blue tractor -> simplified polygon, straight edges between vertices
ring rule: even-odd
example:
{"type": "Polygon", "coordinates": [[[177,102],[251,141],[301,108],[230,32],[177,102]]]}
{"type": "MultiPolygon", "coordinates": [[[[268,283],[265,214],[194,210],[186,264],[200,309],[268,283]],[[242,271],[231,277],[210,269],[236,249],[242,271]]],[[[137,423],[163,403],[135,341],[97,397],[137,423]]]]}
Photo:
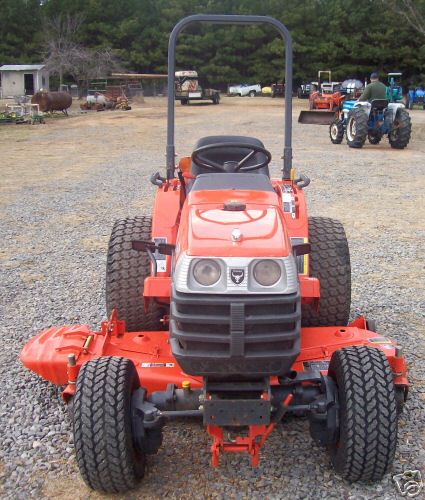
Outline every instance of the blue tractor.
{"type": "Polygon", "coordinates": [[[401,101],[403,97],[402,89],[399,82],[400,73],[389,73],[389,85],[387,92],[388,98],[375,100],[371,102],[348,99],[344,100],[336,118],[330,125],[329,133],[332,144],[341,144],[345,133],[348,146],[352,148],[362,148],[367,138],[370,144],[378,144],[384,135],[387,135],[391,147],[397,149],[403,149],[409,144],[411,133],[411,121],[409,115],[401,101]]]}
{"type": "Polygon", "coordinates": [[[403,90],[401,84],[402,73],[396,72],[388,73],[387,99],[391,102],[401,102],[403,99],[403,90]]]}
{"type": "Polygon", "coordinates": [[[409,110],[413,109],[414,105],[418,105],[422,107],[425,111],[425,91],[424,87],[417,87],[413,89],[409,89],[408,93],[406,97],[406,106],[409,110]]]}

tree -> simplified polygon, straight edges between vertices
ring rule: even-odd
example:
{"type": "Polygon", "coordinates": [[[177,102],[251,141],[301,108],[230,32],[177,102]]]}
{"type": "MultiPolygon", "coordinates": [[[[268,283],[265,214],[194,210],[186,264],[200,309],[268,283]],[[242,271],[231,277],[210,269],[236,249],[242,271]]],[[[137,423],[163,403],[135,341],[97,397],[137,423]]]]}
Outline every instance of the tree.
{"type": "Polygon", "coordinates": [[[44,25],[44,47],[46,55],[45,64],[52,74],[58,74],[61,86],[65,74],[71,75],[80,86],[80,92],[87,89],[89,80],[106,76],[112,71],[119,71],[122,69],[118,62],[117,58],[110,47],[101,48],[96,50],[90,49],[77,42],[84,19],[83,14],[76,14],[72,15],[68,13],[65,15],[60,15],[50,19],[45,18],[44,25]]]}
{"type": "Polygon", "coordinates": [[[383,4],[388,6],[398,15],[405,19],[416,31],[425,36],[425,2],[422,0],[383,0],[383,4]]]}
{"type": "Polygon", "coordinates": [[[83,49],[76,42],[76,38],[83,22],[83,15],[77,15],[71,16],[70,14],[62,15],[61,14],[53,18],[44,18],[43,27],[44,41],[45,63],[47,68],[53,74],[59,75],[59,81],[61,86],[63,82],[63,75],[66,73],[71,73],[77,61],[81,61],[83,49]]]}

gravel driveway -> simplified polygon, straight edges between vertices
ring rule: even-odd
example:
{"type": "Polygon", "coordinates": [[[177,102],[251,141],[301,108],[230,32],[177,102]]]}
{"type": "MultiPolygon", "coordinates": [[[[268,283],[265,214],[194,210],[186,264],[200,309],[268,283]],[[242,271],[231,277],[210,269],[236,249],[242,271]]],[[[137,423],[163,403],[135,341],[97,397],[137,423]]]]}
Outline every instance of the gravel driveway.
{"type": "MultiPolygon", "coordinates": [[[[147,177],[163,166],[165,146],[165,99],[151,99],[127,113],[118,111],[80,115],[75,111],[73,118],[52,120],[45,126],[5,126],[0,129],[1,177],[1,268],[0,397],[0,475],[3,498],[102,498],[86,488],[78,474],[66,412],[57,389],[23,368],[17,358],[24,343],[41,329],[52,325],[80,322],[96,327],[104,316],[104,274],[107,242],[114,219],[150,211],[154,189],[147,177]]],[[[404,347],[410,368],[411,396],[400,419],[399,442],[393,473],[425,466],[423,423],[425,402],[424,381],[424,272],[425,112],[412,110],[413,139],[405,151],[392,150],[387,142],[357,150],[331,144],[326,127],[300,125],[295,121],[303,102],[294,101],[294,163],[297,170],[310,176],[313,182],[306,190],[311,214],[339,218],[345,225],[351,249],[353,280],[352,318],[360,312],[377,321],[380,333],[396,338],[404,347]]],[[[275,430],[262,450],[260,468],[251,470],[247,456],[225,456],[219,469],[210,468],[209,440],[199,421],[174,422],[166,428],[164,443],[158,455],[150,458],[146,477],[139,489],[125,498],[339,498],[397,498],[391,474],[375,485],[349,484],[333,473],[326,452],[312,444],[305,419],[289,419],[275,430]]],[[[224,98],[219,106],[186,106],[177,108],[177,150],[179,155],[188,154],[199,136],[230,132],[258,136],[273,153],[273,173],[279,175],[283,120],[280,99],[224,98]]]]}

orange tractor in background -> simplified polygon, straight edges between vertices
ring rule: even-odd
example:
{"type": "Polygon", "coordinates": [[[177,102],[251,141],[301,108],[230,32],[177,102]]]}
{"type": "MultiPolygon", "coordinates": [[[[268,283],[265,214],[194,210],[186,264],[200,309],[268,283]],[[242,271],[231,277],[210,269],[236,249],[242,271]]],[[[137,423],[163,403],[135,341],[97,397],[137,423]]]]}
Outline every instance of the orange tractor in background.
{"type": "Polygon", "coordinates": [[[97,332],[84,325],[51,327],[28,341],[21,354],[22,363],[45,379],[64,387],[63,400],[70,406],[77,462],[84,481],[93,489],[108,492],[124,492],[136,486],[143,475],[147,456],[156,453],[162,444],[162,428],[171,418],[201,418],[211,441],[212,466],[218,466],[222,453],[247,453],[253,466],[258,465],[261,447],[286,414],[307,416],[313,440],[328,450],[335,470],[348,481],[380,480],[391,467],[396,448],[398,414],[407,396],[406,363],[401,346],[377,332],[374,323],[360,316],[350,321],[351,273],[348,244],[342,224],[330,218],[308,217],[304,191],[310,181],[306,175],[295,177],[292,162],[292,39],[285,25],[273,18],[261,16],[194,15],[181,20],[170,34],[168,58],[168,120],[165,177],[156,172],[150,179],[157,188],[152,215],[139,215],[116,222],[111,235],[107,259],[106,302],[109,317],[97,332]],[[191,155],[175,165],[174,127],[175,53],[178,35],[186,26],[201,22],[242,25],[267,23],[275,28],[285,41],[285,130],[281,179],[270,179],[271,154],[258,138],[228,135],[200,137],[191,155]]]}
{"type": "Polygon", "coordinates": [[[344,82],[331,82],[331,71],[319,71],[318,76],[318,83],[316,89],[311,92],[309,99],[309,111],[301,111],[297,122],[305,124],[329,125],[335,120],[337,112],[341,109],[343,101],[348,97],[353,98],[360,97],[362,88],[358,86],[359,81],[352,79],[345,80],[344,82]],[[323,72],[329,76],[325,82],[321,80],[323,72]]]}
{"type": "Polygon", "coordinates": [[[332,74],[330,70],[320,70],[318,73],[318,82],[311,82],[311,89],[309,99],[309,111],[301,111],[298,119],[299,123],[312,124],[330,124],[334,119],[335,113],[339,108],[344,97],[339,91],[341,82],[332,82],[332,74]]]}

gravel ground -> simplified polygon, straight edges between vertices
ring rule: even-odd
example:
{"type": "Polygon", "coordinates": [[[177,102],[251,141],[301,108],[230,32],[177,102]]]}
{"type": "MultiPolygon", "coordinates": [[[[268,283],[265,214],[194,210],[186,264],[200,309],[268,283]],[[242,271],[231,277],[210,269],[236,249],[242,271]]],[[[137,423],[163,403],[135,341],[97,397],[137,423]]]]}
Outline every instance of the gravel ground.
{"type": "MultiPolygon", "coordinates": [[[[149,211],[154,191],[147,176],[162,166],[165,147],[165,101],[157,97],[128,112],[97,113],[81,116],[76,112],[69,120],[53,120],[43,127],[3,127],[0,131],[1,177],[1,242],[0,259],[2,288],[0,339],[0,477],[2,498],[102,498],[86,488],[77,471],[70,428],[57,388],[42,380],[22,367],[17,357],[24,343],[41,329],[53,325],[80,322],[96,327],[104,316],[104,273],[107,241],[114,219],[149,211]]],[[[332,146],[325,127],[294,125],[294,161],[296,169],[311,176],[312,184],[306,189],[311,214],[336,217],[344,222],[350,242],[353,277],[352,317],[361,312],[377,321],[380,333],[396,338],[404,347],[410,368],[411,392],[400,421],[399,442],[393,471],[424,467],[425,459],[423,428],[425,399],[424,386],[424,271],[425,111],[412,111],[414,138],[406,151],[391,150],[387,143],[351,151],[346,145],[332,146]]],[[[289,419],[273,433],[262,450],[260,468],[251,470],[246,456],[225,456],[219,469],[210,468],[209,440],[198,421],[175,422],[166,428],[164,444],[157,456],[150,458],[147,474],[139,489],[125,498],[355,498],[397,498],[391,474],[376,484],[349,484],[333,473],[326,452],[312,444],[305,419],[289,419]]],[[[193,106],[177,108],[177,152],[187,155],[198,137],[215,133],[237,133],[258,136],[273,153],[273,174],[278,175],[282,136],[281,99],[223,99],[220,106],[193,106]]],[[[295,102],[294,118],[305,103],[295,102]]]]}

